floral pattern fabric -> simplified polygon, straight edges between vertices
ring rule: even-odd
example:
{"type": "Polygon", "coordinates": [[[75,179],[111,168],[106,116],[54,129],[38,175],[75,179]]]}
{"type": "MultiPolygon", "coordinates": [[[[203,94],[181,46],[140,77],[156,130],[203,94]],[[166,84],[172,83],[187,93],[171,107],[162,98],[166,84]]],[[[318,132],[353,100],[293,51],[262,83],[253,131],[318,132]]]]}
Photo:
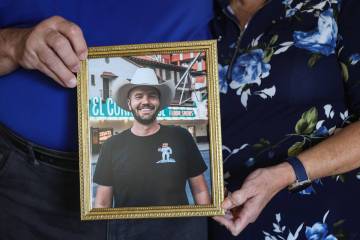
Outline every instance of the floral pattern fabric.
{"type": "MultiPolygon", "coordinates": [[[[294,156],[320,142],[358,119],[360,112],[360,36],[355,25],[360,21],[360,1],[352,0],[269,0],[253,17],[244,31],[240,31],[226,1],[220,1],[215,9],[216,15],[212,25],[214,37],[218,38],[219,58],[219,76],[222,122],[224,178],[228,191],[234,191],[240,188],[242,182],[250,172],[257,168],[269,166],[282,162],[289,156],[294,156]]],[[[276,195],[256,221],[237,237],[232,237],[228,231],[214,222],[210,222],[209,239],[264,239],[268,240],[285,239],[329,240],[340,239],[360,239],[360,233],[356,219],[360,211],[356,204],[360,201],[360,194],[349,194],[360,187],[360,170],[355,170],[350,173],[314,180],[312,186],[297,194],[290,194],[285,190],[276,195]]]]}

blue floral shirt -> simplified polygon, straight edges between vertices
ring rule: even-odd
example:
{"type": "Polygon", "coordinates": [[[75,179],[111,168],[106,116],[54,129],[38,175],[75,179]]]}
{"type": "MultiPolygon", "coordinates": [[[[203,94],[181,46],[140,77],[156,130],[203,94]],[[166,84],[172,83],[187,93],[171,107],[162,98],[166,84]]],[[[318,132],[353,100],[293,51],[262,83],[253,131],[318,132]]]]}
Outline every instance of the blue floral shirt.
{"type": "MultiPolygon", "coordinates": [[[[220,2],[215,10],[216,14],[212,25],[214,36],[218,38],[223,146],[224,177],[227,189],[233,191],[239,189],[246,176],[256,168],[269,166],[282,162],[289,156],[296,156],[302,151],[315,145],[357,119],[360,113],[360,34],[357,26],[360,22],[360,0],[270,0],[252,18],[245,30],[241,31],[227,2],[220,2]]],[[[360,195],[356,191],[360,186],[360,171],[356,170],[346,174],[315,180],[311,187],[297,194],[290,194],[285,190],[279,193],[262,212],[258,219],[236,238],[232,237],[226,229],[216,223],[210,222],[209,239],[255,239],[276,240],[305,239],[309,240],[360,239],[360,232],[357,218],[360,212],[360,195]]]]}

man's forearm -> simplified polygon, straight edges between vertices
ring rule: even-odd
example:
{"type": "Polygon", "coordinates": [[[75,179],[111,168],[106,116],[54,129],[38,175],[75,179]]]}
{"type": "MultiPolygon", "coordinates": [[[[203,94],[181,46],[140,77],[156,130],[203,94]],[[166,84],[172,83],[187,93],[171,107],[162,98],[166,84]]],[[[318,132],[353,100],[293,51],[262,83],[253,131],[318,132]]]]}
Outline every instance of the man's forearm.
{"type": "Polygon", "coordinates": [[[28,31],[27,29],[20,29],[10,28],[8,29],[0,29],[0,76],[10,73],[18,68],[19,66],[18,62],[14,59],[16,59],[16,50],[21,47],[20,43],[22,40],[24,36],[28,31]]]}
{"type": "Polygon", "coordinates": [[[207,191],[198,192],[193,195],[194,197],[195,203],[198,204],[202,205],[211,204],[211,200],[209,194],[210,193],[206,190],[207,191]]]}
{"type": "Polygon", "coordinates": [[[96,192],[95,203],[95,208],[108,208],[112,207],[113,190],[111,186],[105,186],[99,185],[96,192]]]}
{"type": "Polygon", "coordinates": [[[94,208],[111,208],[111,202],[108,202],[104,203],[106,202],[95,201],[94,208]]]}
{"type": "Polygon", "coordinates": [[[209,204],[212,202],[211,201],[207,185],[204,177],[203,174],[198,175],[198,176],[190,178],[190,186],[192,193],[193,196],[196,203],[197,204],[209,204]]]}

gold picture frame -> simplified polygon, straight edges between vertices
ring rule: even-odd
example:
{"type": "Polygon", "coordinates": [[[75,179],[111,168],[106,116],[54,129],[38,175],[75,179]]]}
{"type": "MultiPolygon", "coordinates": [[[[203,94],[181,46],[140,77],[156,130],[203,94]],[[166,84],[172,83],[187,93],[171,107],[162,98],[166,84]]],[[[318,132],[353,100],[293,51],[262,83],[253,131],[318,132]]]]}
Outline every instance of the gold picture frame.
{"type": "Polygon", "coordinates": [[[220,206],[224,198],[223,181],[221,133],[216,41],[214,40],[198,41],[148,44],[96,47],[89,48],[88,58],[81,62],[81,69],[77,77],[78,83],[78,129],[79,137],[81,220],[120,219],[207,216],[224,215],[224,211],[220,206]],[[208,156],[209,190],[211,194],[211,203],[203,205],[195,204],[179,205],[160,206],[156,205],[144,206],[134,206],[99,208],[94,207],[94,199],[96,185],[93,181],[93,175],[101,145],[107,138],[122,130],[130,125],[133,118],[119,108],[113,100],[112,84],[122,78],[131,78],[131,69],[145,67],[153,68],[157,75],[165,81],[169,78],[177,84],[175,92],[178,96],[175,105],[168,108],[168,112],[163,114],[161,119],[165,124],[174,122],[178,125],[185,126],[197,141],[197,147],[203,146],[204,151],[200,150],[204,157],[208,156]]]}

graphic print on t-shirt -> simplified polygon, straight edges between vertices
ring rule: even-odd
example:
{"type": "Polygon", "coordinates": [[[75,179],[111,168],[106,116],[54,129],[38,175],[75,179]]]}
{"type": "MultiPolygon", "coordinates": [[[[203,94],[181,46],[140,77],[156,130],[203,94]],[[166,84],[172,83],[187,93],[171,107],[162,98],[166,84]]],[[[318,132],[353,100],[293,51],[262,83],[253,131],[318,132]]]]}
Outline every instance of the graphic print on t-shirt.
{"type": "Polygon", "coordinates": [[[172,155],[172,150],[168,145],[168,143],[163,143],[161,147],[159,149],[158,147],[158,152],[161,152],[162,154],[162,159],[156,162],[157,163],[174,163],[176,162],[175,159],[171,158],[170,155],[171,153],[172,155]]]}

